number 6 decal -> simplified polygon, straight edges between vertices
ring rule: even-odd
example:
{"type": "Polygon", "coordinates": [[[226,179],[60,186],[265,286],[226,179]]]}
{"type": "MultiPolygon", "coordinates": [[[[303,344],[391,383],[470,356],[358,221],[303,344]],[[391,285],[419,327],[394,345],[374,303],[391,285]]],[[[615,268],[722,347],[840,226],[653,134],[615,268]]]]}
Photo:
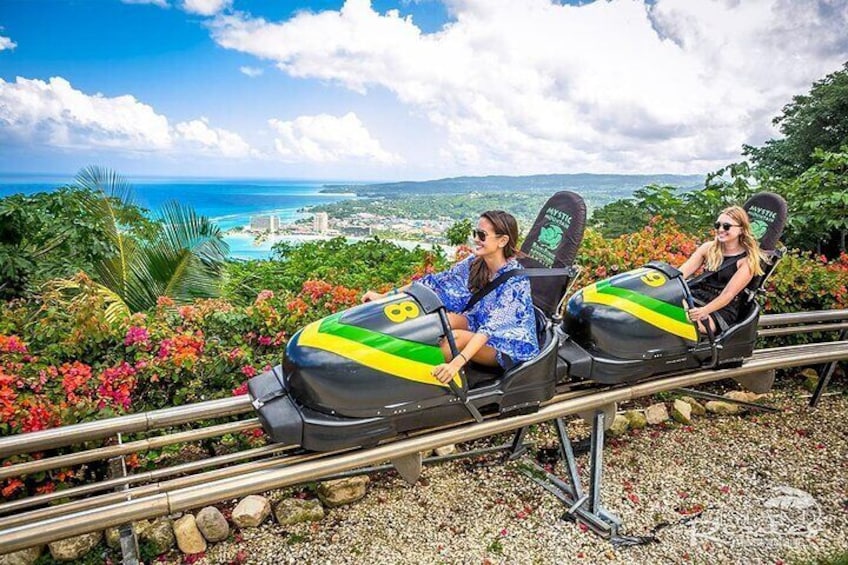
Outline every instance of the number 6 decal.
{"type": "Polygon", "coordinates": [[[395,323],[400,323],[408,319],[419,317],[420,311],[417,305],[411,301],[405,301],[399,303],[387,305],[384,309],[384,313],[389,320],[395,323]]]}

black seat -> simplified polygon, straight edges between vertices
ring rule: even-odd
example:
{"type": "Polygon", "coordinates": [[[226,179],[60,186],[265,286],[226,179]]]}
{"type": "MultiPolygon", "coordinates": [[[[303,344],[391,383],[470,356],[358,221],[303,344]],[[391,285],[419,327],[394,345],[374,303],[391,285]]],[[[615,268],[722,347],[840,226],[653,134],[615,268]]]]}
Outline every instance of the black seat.
{"type": "MultiPolygon", "coordinates": [[[[562,191],[553,195],[542,208],[521,247],[522,256],[518,261],[527,269],[572,267],[582,241],[586,222],[586,206],[582,197],[572,191],[562,191]]],[[[534,304],[548,319],[553,315],[571,280],[568,276],[547,276],[530,278],[534,304]]]]}
{"type": "MultiPolygon", "coordinates": [[[[749,216],[753,233],[766,257],[762,264],[764,274],[754,277],[746,288],[746,296],[744,302],[750,303],[756,295],[765,292],[765,284],[774,271],[778,263],[785,253],[785,248],[777,249],[778,244],[787,220],[787,203],[781,196],[770,192],[760,192],[751,197],[743,206],[749,216]]],[[[740,310],[740,320],[742,314],[740,310]]]]}

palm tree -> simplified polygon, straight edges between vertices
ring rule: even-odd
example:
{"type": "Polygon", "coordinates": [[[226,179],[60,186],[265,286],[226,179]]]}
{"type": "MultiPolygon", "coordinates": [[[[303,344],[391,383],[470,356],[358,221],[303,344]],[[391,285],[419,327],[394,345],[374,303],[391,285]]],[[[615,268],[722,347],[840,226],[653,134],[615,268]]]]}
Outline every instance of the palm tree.
{"type": "MultiPolygon", "coordinates": [[[[131,203],[132,193],[130,185],[118,174],[102,167],[90,166],[79,173],[75,179],[76,185],[90,195],[85,204],[87,212],[101,220],[106,227],[107,237],[114,251],[113,256],[95,263],[92,277],[96,282],[97,292],[103,296],[108,304],[107,317],[111,319],[152,308],[160,297],[169,297],[178,303],[187,303],[197,298],[218,296],[223,263],[228,253],[228,247],[218,226],[205,217],[197,214],[191,207],[172,202],[165,204],[155,217],[160,226],[159,232],[149,240],[139,239],[130,235],[120,221],[119,206],[131,203]]],[[[59,287],[69,289],[80,287],[73,280],[62,280],[59,287]]]]}

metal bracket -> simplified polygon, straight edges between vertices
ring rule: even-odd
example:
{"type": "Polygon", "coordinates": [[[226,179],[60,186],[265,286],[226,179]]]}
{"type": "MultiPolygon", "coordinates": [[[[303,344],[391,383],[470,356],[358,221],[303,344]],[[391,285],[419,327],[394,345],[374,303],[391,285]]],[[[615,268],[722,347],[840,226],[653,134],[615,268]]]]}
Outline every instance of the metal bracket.
{"type": "MultiPolygon", "coordinates": [[[[823,373],[818,382],[816,388],[810,401],[810,407],[815,407],[820,399],[826,388],[835,370],[838,361],[835,360],[825,365],[823,373]]],[[[848,336],[848,329],[843,329],[840,333],[837,341],[844,341],[848,336]]]]}
{"type": "MultiPolygon", "coordinates": [[[[132,523],[126,523],[119,526],[119,536],[123,565],[139,565],[140,554],[137,537],[132,523]]],[[[109,472],[112,478],[123,477],[127,477],[127,472],[125,459],[122,454],[121,456],[109,459],[108,464],[109,472]]],[[[129,486],[126,482],[124,485],[116,489],[117,492],[128,490],[129,486]]],[[[117,435],[118,443],[122,445],[122,436],[119,432],[117,435]]],[[[131,499],[131,495],[127,494],[127,500],[131,499]]]]}
{"type": "Polygon", "coordinates": [[[562,518],[574,520],[586,526],[605,539],[616,540],[622,520],[602,507],[601,502],[601,492],[603,468],[604,411],[598,409],[592,419],[592,432],[590,442],[590,455],[591,467],[588,493],[584,491],[578,471],[573,446],[567,434],[564,420],[560,417],[554,420],[560,445],[560,455],[570,482],[565,481],[546,470],[533,461],[528,468],[522,469],[522,473],[559,499],[567,507],[562,518]]]}

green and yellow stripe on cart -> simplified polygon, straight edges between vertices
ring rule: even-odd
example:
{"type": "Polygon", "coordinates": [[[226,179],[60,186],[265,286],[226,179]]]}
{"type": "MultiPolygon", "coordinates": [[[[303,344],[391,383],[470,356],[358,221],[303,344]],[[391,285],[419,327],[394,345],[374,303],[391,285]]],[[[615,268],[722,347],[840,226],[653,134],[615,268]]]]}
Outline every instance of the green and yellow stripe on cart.
{"type": "Polygon", "coordinates": [[[613,286],[607,281],[601,281],[583,289],[584,302],[606,305],[628,313],[639,319],[664,331],[691,341],[697,341],[698,337],[696,328],[692,322],[688,320],[687,313],[682,307],[673,305],[639,293],[631,290],[613,286]]]}
{"type": "MultiPolygon", "coordinates": [[[[401,378],[429,385],[448,386],[441,383],[431,375],[433,367],[446,361],[440,347],[402,339],[359,327],[341,323],[339,313],[310,324],[303,329],[299,338],[298,344],[330,352],[370,368],[401,378]]],[[[455,384],[460,385],[459,375],[454,377],[455,384]]]]}

